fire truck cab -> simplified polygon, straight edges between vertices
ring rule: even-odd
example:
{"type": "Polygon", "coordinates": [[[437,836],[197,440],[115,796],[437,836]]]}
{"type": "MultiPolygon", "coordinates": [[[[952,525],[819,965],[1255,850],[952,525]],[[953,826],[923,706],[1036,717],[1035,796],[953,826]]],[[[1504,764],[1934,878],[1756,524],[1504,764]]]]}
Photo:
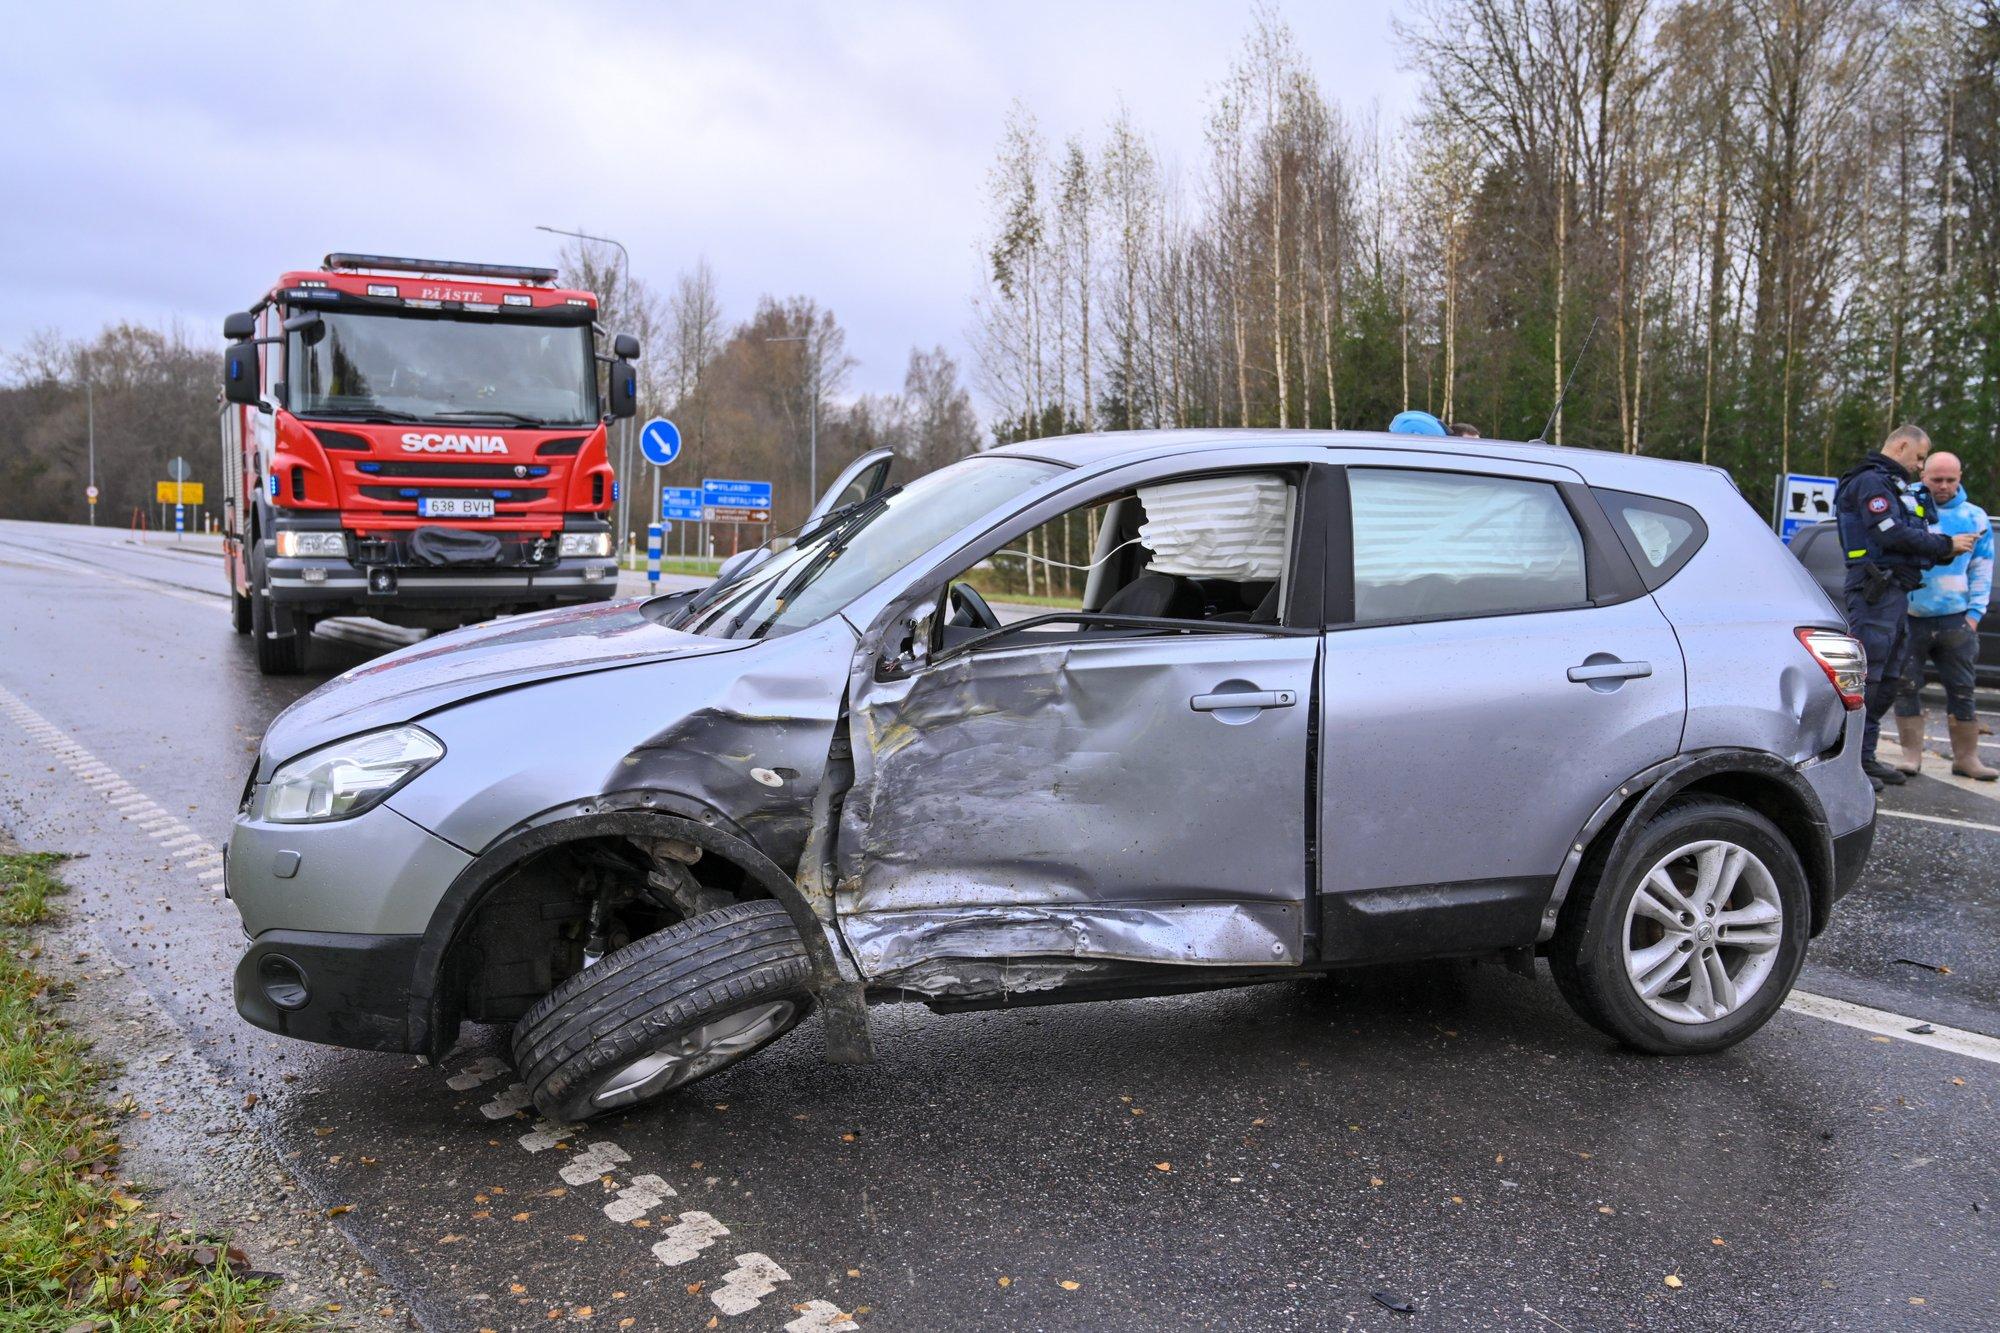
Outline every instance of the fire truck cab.
{"type": "Polygon", "coordinates": [[[285,272],[252,309],[227,317],[221,421],[225,558],[237,632],[253,636],[259,668],[267,675],[302,671],[313,624],[328,616],[361,615],[400,625],[441,630],[503,614],[612,598],[619,573],[609,515],[616,494],[607,449],[607,422],[635,412],[637,341],[619,334],[600,352],[594,294],[555,287],[556,270],[336,253],[318,270],[285,272]]]}

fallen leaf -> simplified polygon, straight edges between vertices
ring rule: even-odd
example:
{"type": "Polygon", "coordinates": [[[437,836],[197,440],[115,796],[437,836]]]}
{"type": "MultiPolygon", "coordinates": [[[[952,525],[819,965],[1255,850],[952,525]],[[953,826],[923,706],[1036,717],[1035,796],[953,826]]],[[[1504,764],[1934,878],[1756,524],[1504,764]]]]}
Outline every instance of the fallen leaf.
{"type": "Polygon", "coordinates": [[[1711,1239],[1711,1245],[1719,1247],[1725,1246],[1726,1243],[1724,1239],[1718,1236],[1711,1239]]]}
{"type": "Polygon", "coordinates": [[[594,1312],[594,1307],[586,1305],[578,1308],[574,1313],[576,1318],[585,1319],[590,1318],[594,1312]]]}
{"type": "Polygon", "coordinates": [[[1683,1287],[1684,1283],[1680,1277],[1674,1274],[1667,1274],[1663,1280],[1665,1285],[1671,1289],[1679,1289],[1683,1287]]]}
{"type": "Polygon", "coordinates": [[[1462,1205],[1464,1201],[1462,1197],[1454,1194],[1451,1198],[1451,1202],[1455,1205],[1462,1205]]]}
{"type": "Polygon", "coordinates": [[[341,1216],[353,1210],[354,1204],[342,1204],[327,1208],[325,1215],[330,1218],[341,1216]]]}
{"type": "Polygon", "coordinates": [[[1161,1161],[1154,1164],[1155,1170],[1161,1172],[1170,1172],[1172,1168],[1170,1161],[1161,1161]]]}
{"type": "Polygon", "coordinates": [[[1611,1206],[1605,1205],[1600,1205],[1597,1210],[1600,1214],[1611,1215],[1616,1211],[1611,1206]]]}
{"type": "Polygon", "coordinates": [[[325,1137],[330,1135],[335,1132],[333,1127],[316,1127],[313,1132],[317,1137],[325,1137]]]}
{"type": "Polygon", "coordinates": [[[437,1244],[448,1244],[460,1242],[464,1239],[463,1235],[455,1233],[449,1233],[439,1238],[437,1244]]]}
{"type": "Polygon", "coordinates": [[[701,1280],[686,1285],[687,1294],[692,1295],[699,1295],[705,1284],[701,1280]]]}
{"type": "Polygon", "coordinates": [[[1060,1281],[1058,1285],[1063,1289],[1069,1291],[1074,1291],[1079,1289],[1080,1283],[1069,1279],[1065,1279],[1060,1281]]]}
{"type": "Polygon", "coordinates": [[[1006,1276],[1002,1276],[997,1279],[997,1285],[1003,1288],[1011,1286],[1011,1277],[1006,1276]]]}
{"type": "Polygon", "coordinates": [[[525,1222],[531,1217],[531,1213],[524,1211],[512,1215],[511,1220],[518,1222],[525,1222]]]}
{"type": "Polygon", "coordinates": [[[524,1285],[519,1283],[509,1283],[509,1289],[512,1294],[524,1294],[526,1289],[524,1285]]]}
{"type": "Polygon", "coordinates": [[[1965,1080],[1961,1077],[1954,1076],[1951,1080],[1951,1083],[1955,1086],[1964,1086],[1965,1080]]]}
{"type": "Polygon", "coordinates": [[[851,1268],[847,1270],[847,1276],[851,1278],[856,1278],[860,1277],[860,1270],[855,1268],[851,1268]]]}
{"type": "Polygon", "coordinates": [[[629,1316],[620,1319],[618,1326],[620,1328],[631,1328],[636,1322],[636,1318],[629,1316]]]}
{"type": "Polygon", "coordinates": [[[1384,1179],[1378,1176],[1370,1176],[1370,1183],[1371,1187],[1380,1187],[1385,1183],[1384,1179]]]}

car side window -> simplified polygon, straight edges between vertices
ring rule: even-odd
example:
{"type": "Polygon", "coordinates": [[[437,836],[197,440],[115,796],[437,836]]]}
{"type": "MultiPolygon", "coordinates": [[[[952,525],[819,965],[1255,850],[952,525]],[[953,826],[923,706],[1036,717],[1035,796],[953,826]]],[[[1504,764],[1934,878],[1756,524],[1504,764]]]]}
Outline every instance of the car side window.
{"type": "Polygon", "coordinates": [[[1696,510],[1676,502],[1634,493],[1598,488],[1594,492],[1612,519],[1615,531],[1649,590],[1658,589],[1686,564],[1708,535],[1706,525],[1696,510]]]}
{"type": "Polygon", "coordinates": [[[1355,618],[1358,623],[1454,618],[1574,607],[1588,603],[1584,538],[1557,488],[1548,482],[1480,474],[1356,467],[1348,476],[1352,523],[1355,618]]]}

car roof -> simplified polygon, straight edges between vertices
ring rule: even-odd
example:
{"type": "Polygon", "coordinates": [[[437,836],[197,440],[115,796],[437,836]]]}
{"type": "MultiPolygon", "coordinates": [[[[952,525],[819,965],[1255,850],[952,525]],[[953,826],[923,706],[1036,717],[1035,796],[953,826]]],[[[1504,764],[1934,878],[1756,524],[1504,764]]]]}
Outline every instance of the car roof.
{"type": "Polygon", "coordinates": [[[1184,452],[1276,446],[1325,448],[1335,463],[1341,450],[1387,450],[1459,459],[1493,458],[1566,467],[1583,474],[1590,482],[1607,485],[1643,485],[1648,476],[1686,478],[1690,469],[1727,476],[1723,470],[1709,465],[1632,455],[1591,448],[1480,437],[1421,436],[1374,431],[1243,428],[1198,428],[1087,433],[1023,441],[998,447],[991,454],[1040,459],[1071,467],[1090,467],[1118,460],[1136,460],[1184,452]]]}

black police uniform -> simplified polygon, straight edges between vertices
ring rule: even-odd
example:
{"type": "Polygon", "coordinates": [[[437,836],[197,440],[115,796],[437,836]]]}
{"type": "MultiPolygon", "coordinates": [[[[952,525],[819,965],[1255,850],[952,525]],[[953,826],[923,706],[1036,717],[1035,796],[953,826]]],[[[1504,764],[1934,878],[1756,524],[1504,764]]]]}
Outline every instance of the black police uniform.
{"type": "Polygon", "coordinates": [[[1951,559],[1951,538],[1928,530],[1928,498],[1911,494],[1911,476],[1902,466],[1875,451],[1839,479],[1834,505],[1846,562],[1843,600],[1850,630],[1862,642],[1867,656],[1866,713],[1863,761],[1873,765],[1881,719],[1890,706],[1906,664],[1902,660],[1908,645],[1907,593],[1921,586],[1926,569],[1951,559]]]}

